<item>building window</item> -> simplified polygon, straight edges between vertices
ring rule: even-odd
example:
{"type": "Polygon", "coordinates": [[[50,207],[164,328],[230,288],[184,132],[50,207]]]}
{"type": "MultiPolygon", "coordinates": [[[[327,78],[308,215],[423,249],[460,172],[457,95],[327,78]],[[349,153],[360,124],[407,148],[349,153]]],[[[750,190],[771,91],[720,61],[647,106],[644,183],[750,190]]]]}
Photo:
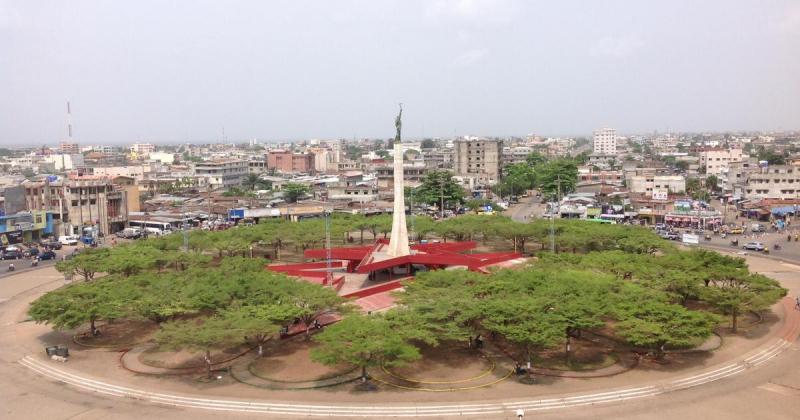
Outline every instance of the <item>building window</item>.
{"type": "Polygon", "coordinates": [[[78,201],[76,200],[72,200],[71,202],[71,206],[74,207],[78,206],[78,201]]]}

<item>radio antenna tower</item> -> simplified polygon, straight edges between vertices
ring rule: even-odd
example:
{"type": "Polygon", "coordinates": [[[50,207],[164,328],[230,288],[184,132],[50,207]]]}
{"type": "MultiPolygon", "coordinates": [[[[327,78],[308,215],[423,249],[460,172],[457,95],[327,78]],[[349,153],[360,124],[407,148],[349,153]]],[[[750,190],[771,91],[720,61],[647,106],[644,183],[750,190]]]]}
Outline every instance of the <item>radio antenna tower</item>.
{"type": "Polygon", "coordinates": [[[66,115],[67,121],[66,119],[67,125],[67,135],[68,133],[67,140],[72,143],[73,138],[72,129],[71,108],[70,103],[68,100],[66,103],[67,117],[66,115]]]}

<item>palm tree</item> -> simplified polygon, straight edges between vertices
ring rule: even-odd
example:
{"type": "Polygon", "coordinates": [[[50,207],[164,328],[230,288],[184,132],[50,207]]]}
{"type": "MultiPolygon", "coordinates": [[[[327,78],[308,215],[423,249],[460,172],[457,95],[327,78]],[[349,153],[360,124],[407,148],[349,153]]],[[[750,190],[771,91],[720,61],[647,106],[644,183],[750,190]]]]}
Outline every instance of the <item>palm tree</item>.
{"type": "Polygon", "coordinates": [[[259,187],[265,187],[269,188],[269,182],[262,180],[258,174],[250,173],[245,178],[242,182],[243,185],[252,191],[254,191],[259,187]]]}

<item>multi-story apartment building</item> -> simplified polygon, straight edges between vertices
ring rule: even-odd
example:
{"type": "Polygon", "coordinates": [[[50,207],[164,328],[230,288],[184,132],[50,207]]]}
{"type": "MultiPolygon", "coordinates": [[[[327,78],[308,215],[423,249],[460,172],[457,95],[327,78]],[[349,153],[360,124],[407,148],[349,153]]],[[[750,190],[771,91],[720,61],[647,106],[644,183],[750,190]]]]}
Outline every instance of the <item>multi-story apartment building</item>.
{"type": "Polygon", "coordinates": [[[633,193],[640,193],[651,194],[660,192],[665,194],[674,193],[672,194],[685,192],[685,177],[677,175],[636,175],[631,177],[628,186],[629,190],[633,193]]]}
{"type": "MultiPolygon", "coordinates": [[[[423,165],[404,165],[403,168],[404,181],[413,185],[420,182],[424,175],[428,172],[429,168],[423,165]]],[[[394,171],[393,166],[382,166],[376,168],[377,185],[381,188],[390,189],[394,187],[394,171]]]]}
{"type": "Polygon", "coordinates": [[[267,167],[285,173],[304,173],[311,174],[315,173],[315,162],[314,155],[310,153],[296,153],[286,150],[270,150],[267,155],[267,167]]]}
{"type": "Polygon", "coordinates": [[[44,211],[52,214],[54,233],[59,235],[82,234],[83,229],[89,227],[96,227],[98,233],[107,235],[124,229],[128,216],[128,208],[127,195],[125,191],[113,185],[109,178],[94,176],[84,176],[61,180],[38,182],[28,182],[24,184],[27,208],[32,211],[44,211]]]}
{"type": "Polygon", "coordinates": [[[757,171],[752,172],[747,175],[743,190],[744,194],[743,198],[752,199],[768,198],[783,199],[794,199],[800,197],[800,167],[789,165],[772,166],[764,167],[757,171]]]}
{"type": "Polygon", "coordinates": [[[507,147],[503,148],[502,158],[503,166],[516,164],[521,163],[525,163],[528,155],[529,155],[533,152],[533,148],[525,146],[518,146],[516,147],[507,147]]]}
{"type": "Polygon", "coordinates": [[[490,185],[496,183],[500,177],[501,170],[503,141],[498,139],[464,138],[455,140],[453,150],[453,168],[456,176],[474,178],[478,184],[490,185]]]}
{"type": "Polygon", "coordinates": [[[144,157],[149,156],[149,154],[155,151],[155,145],[148,143],[136,143],[131,145],[129,149],[131,153],[135,154],[138,157],[144,157]]]}
{"type": "Polygon", "coordinates": [[[594,131],[593,136],[593,153],[596,155],[617,155],[617,139],[616,130],[612,128],[603,128],[594,131]]]}
{"type": "Polygon", "coordinates": [[[700,165],[705,167],[706,175],[712,175],[719,176],[727,170],[729,163],[741,162],[743,158],[742,149],[738,148],[705,148],[699,150],[700,165]]]}
{"type": "Polygon", "coordinates": [[[58,152],[64,154],[80,154],[81,152],[80,147],[78,143],[70,142],[59,142],[58,152]]]}
{"type": "Polygon", "coordinates": [[[241,186],[243,178],[247,175],[249,168],[247,161],[235,159],[216,159],[195,163],[193,170],[193,175],[207,178],[207,185],[214,189],[241,186]]]}

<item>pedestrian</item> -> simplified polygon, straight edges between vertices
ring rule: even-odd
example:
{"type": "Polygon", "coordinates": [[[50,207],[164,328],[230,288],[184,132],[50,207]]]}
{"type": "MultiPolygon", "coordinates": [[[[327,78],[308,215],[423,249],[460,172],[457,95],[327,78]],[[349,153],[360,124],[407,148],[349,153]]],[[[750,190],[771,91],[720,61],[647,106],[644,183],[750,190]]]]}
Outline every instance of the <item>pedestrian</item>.
{"type": "Polygon", "coordinates": [[[800,296],[796,297],[796,302],[795,309],[800,310],[800,296]]]}

